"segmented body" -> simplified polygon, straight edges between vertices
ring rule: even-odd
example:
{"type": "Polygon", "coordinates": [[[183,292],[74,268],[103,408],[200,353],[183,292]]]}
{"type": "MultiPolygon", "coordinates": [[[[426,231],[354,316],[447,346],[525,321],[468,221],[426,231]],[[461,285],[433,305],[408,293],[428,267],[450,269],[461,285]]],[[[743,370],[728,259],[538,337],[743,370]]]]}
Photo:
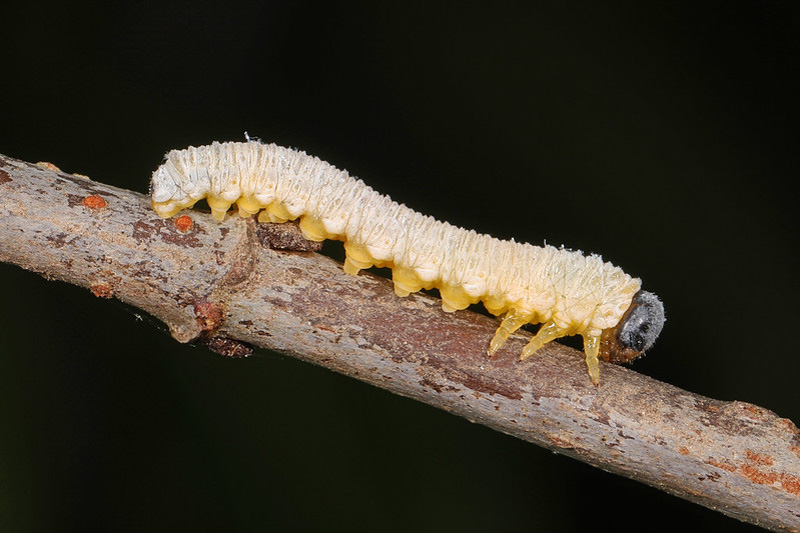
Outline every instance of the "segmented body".
{"type": "Polygon", "coordinates": [[[234,201],[243,217],[260,212],[259,221],[282,222],[298,218],[304,235],[311,240],[337,239],[345,241],[345,271],[352,274],[374,265],[392,268],[396,295],[406,296],[423,288],[439,288],[444,311],[457,311],[480,301],[494,315],[506,314],[488,351],[494,353],[512,332],[528,322],[544,324],[522,353],[523,359],[547,342],[564,335],[582,334],[590,373],[595,384],[598,379],[597,358],[601,333],[618,325],[642,283],[595,255],[546,246],[542,247],[495,238],[457,227],[421,214],[378,193],[348,173],[301,151],[252,141],[241,143],[219,143],[169,152],[164,163],[154,172],[151,190],[153,206],[160,216],[169,217],[205,197],[215,217],[221,220],[234,201]]]}

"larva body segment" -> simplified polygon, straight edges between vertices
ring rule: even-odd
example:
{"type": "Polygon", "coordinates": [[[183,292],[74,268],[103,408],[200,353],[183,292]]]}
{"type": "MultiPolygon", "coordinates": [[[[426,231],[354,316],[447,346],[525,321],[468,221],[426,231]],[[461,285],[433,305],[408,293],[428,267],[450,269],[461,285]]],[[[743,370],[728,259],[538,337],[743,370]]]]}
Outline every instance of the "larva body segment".
{"type": "Polygon", "coordinates": [[[345,271],[352,274],[374,265],[392,268],[396,294],[404,296],[425,288],[439,288],[444,311],[459,311],[480,300],[493,315],[506,314],[488,349],[492,355],[514,331],[526,323],[543,323],[539,331],[522,352],[523,360],[548,341],[567,335],[582,334],[590,376],[596,385],[599,381],[598,356],[617,362],[628,362],[653,344],[664,322],[663,307],[653,294],[640,291],[641,282],[597,256],[558,248],[501,240],[442,222],[416,212],[381,195],[348,173],[302,151],[252,141],[241,143],[218,143],[168,152],[164,163],[154,172],[151,185],[152,205],[160,216],[167,218],[205,197],[216,219],[221,220],[234,201],[243,217],[259,212],[259,221],[283,222],[300,217],[300,228],[309,240],[339,239],[345,241],[345,271]]]}

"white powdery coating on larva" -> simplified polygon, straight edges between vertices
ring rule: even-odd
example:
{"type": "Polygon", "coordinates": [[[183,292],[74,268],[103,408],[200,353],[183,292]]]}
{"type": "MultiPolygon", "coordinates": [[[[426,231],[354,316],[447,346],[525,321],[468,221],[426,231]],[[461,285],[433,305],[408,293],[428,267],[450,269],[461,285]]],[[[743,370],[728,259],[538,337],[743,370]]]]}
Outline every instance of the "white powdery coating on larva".
{"type": "Polygon", "coordinates": [[[553,321],[560,329],[598,336],[601,330],[616,326],[640,287],[640,281],[595,255],[586,256],[579,252],[501,240],[453,226],[416,212],[378,193],[346,172],[301,151],[251,141],[244,143],[219,143],[169,152],[164,163],[154,173],[151,187],[152,201],[162,214],[185,207],[206,196],[226,202],[236,202],[240,197],[254,199],[262,208],[275,201],[284,207],[291,217],[311,216],[332,236],[343,236],[349,245],[361,246],[371,259],[413,272],[424,286],[440,286],[443,293],[459,287],[468,301],[502,302],[499,308],[516,310],[536,317],[537,322],[553,321]]]}

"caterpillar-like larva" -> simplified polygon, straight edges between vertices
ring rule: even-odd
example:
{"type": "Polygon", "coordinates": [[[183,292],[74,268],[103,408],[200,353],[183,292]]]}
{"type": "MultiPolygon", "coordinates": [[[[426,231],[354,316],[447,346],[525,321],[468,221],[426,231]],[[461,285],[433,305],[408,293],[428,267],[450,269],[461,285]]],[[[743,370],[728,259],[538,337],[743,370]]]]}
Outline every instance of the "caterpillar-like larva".
{"type": "Polygon", "coordinates": [[[300,228],[308,240],[338,239],[345,241],[345,272],[355,274],[374,265],[391,268],[396,295],[405,296],[422,289],[438,288],[444,311],[452,312],[481,301],[492,315],[505,315],[487,351],[491,356],[515,330],[528,323],[543,323],[539,330],[524,349],[520,360],[527,358],[546,343],[565,335],[582,335],[590,378],[599,384],[598,356],[613,362],[629,362],[651,346],[664,326],[664,307],[654,294],[640,290],[640,281],[597,256],[548,246],[541,247],[500,239],[466,230],[421,214],[382,195],[348,173],[302,151],[251,141],[220,143],[168,152],[164,163],[153,173],[151,190],[153,208],[165,219],[205,198],[215,218],[221,220],[234,202],[243,218],[258,213],[258,221],[281,222],[300,218],[300,228]]]}

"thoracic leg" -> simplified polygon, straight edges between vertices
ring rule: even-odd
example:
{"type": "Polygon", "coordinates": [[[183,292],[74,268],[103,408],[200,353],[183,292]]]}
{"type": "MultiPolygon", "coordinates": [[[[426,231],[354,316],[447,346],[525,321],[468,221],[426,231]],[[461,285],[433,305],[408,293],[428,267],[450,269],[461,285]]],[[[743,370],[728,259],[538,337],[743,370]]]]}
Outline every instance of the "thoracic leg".
{"type": "Polygon", "coordinates": [[[546,322],[541,327],[537,333],[524,348],[520,357],[520,361],[525,360],[545,344],[557,338],[564,336],[564,332],[552,322],[546,322]]]}
{"type": "Polygon", "coordinates": [[[489,345],[488,354],[491,356],[503,345],[511,334],[525,324],[529,323],[532,318],[531,315],[520,313],[514,309],[510,309],[507,313],[504,318],[489,345]]]}
{"type": "Polygon", "coordinates": [[[597,387],[599,384],[599,366],[598,357],[600,346],[600,337],[584,335],[584,349],[586,356],[586,362],[592,383],[597,387]]]}

